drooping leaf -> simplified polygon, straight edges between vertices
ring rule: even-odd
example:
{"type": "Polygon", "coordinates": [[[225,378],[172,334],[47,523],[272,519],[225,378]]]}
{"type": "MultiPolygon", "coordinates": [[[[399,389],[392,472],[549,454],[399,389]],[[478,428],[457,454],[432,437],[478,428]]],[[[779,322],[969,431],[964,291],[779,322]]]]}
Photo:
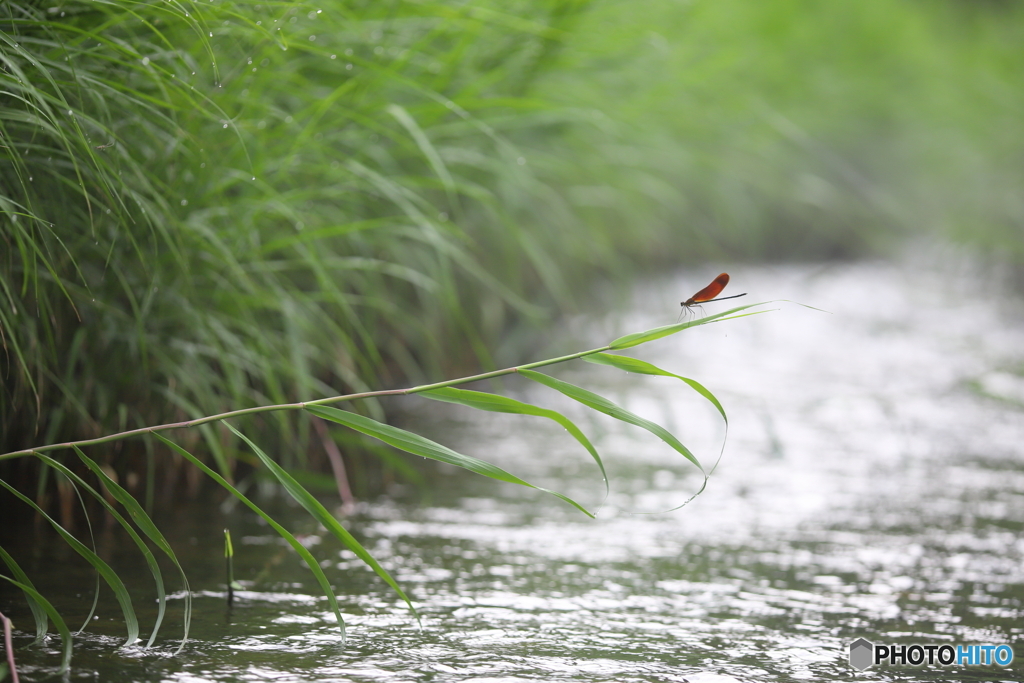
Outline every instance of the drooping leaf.
{"type": "MultiPolygon", "coordinates": [[[[34,619],[36,630],[36,638],[33,644],[38,645],[44,640],[48,627],[47,612],[30,594],[26,592],[26,599],[34,619]]],[[[8,567],[17,581],[34,589],[34,585],[21,567],[4,548],[0,545],[0,557],[8,567]]]]}
{"type": "MultiPolygon", "coordinates": [[[[79,491],[84,490],[100,503],[126,531],[139,549],[145,559],[153,577],[156,587],[159,605],[157,618],[147,647],[151,646],[164,617],[166,597],[162,574],[153,554],[126,519],[107,501],[105,497],[76,474],[60,462],[41,453],[35,453],[36,457],[49,466],[55,469],[74,483],[79,491]]],[[[86,458],[77,446],[72,447],[82,458],[86,458]]],[[[87,625],[91,619],[92,611],[85,623],[87,625]]]]}
{"type": "Polygon", "coordinates": [[[96,569],[113,591],[121,607],[128,633],[125,646],[131,645],[138,640],[139,630],[139,624],[128,592],[121,579],[108,564],[55,521],[37,504],[5,481],[0,478],[0,485],[31,507],[38,514],[49,523],[64,540],[69,545],[92,565],[96,569]]]}
{"type": "Polygon", "coordinates": [[[625,422],[642,428],[652,433],[693,463],[705,474],[703,468],[695,456],[674,436],[660,425],[640,417],[599,395],[572,384],[535,371],[522,369],[518,372],[525,377],[556,390],[573,399],[593,409],[625,422]]]}
{"type": "MultiPolygon", "coordinates": [[[[180,652],[187,641],[191,618],[191,594],[189,584],[184,571],[169,543],[143,508],[127,491],[109,477],[98,464],[86,456],[77,446],[73,448],[80,458],[97,477],[114,498],[125,507],[131,517],[148,538],[167,556],[178,570],[185,594],[184,622],[182,640],[176,652],[180,652]]],[[[151,566],[158,585],[158,616],[152,633],[146,647],[152,646],[165,612],[166,598],[158,567],[154,558],[148,548],[133,532],[129,531],[151,566]]],[[[105,505],[126,529],[131,529],[122,518],[103,501],[105,505]]]]}
{"type": "Polygon", "coordinates": [[[608,481],[603,462],[595,448],[583,433],[573,422],[557,411],[538,407],[512,398],[489,393],[446,387],[417,393],[431,399],[458,404],[485,411],[545,417],[554,421],[567,430],[591,455],[599,467],[608,494],[608,481]]]}
{"type": "Polygon", "coordinates": [[[157,432],[151,434],[197,467],[262,518],[291,546],[307,565],[313,573],[326,597],[331,608],[336,616],[342,635],[343,643],[346,637],[346,626],[340,612],[336,597],[320,565],[308,550],[289,532],[248,498],[240,492],[224,478],[186,450],[157,432]]]}
{"type": "Polygon", "coordinates": [[[393,578],[334,517],[326,508],[279,465],[249,439],[231,425],[225,421],[227,427],[250,446],[264,464],[275,476],[289,494],[319,522],[370,567],[405,601],[411,611],[419,618],[411,601],[393,578]]]}
{"type": "Polygon", "coordinates": [[[323,406],[306,406],[306,410],[315,415],[344,425],[380,440],[401,450],[423,457],[447,463],[497,480],[524,486],[548,493],[572,505],[590,517],[595,516],[581,505],[567,496],[529,483],[496,466],[479,459],[459,453],[417,434],[388,425],[354,413],[323,406]]]}
{"type": "Polygon", "coordinates": [[[51,621],[52,620],[60,635],[62,644],[62,664],[58,673],[61,674],[67,671],[72,655],[72,639],[70,631],[63,619],[50,602],[39,593],[34,587],[27,583],[23,583],[1,574],[0,578],[19,588],[45,611],[51,621]]]}
{"type": "Polygon", "coordinates": [[[630,357],[605,353],[597,353],[583,357],[583,360],[596,364],[606,365],[620,369],[630,373],[642,374],[677,378],[687,384],[716,407],[728,427],[728,419],[723,407],[716,397],[699,382],[662,369],[648,362],[630,357]]]}

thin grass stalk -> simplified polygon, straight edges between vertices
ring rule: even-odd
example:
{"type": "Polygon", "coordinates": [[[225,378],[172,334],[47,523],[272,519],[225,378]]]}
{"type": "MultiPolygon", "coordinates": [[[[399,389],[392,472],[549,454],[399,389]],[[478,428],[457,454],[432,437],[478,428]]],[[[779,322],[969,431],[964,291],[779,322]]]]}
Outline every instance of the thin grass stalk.
{"type": "Polygon", "coordinates": [[[12,624],[9,618],[0,611],[0,623],[2,623],[3,629],[6,660],[9,675],[11,675],[12,683],[19,683],[19,677],[15,662],[12,635],[12,624]]]}
{"type": "Polygon", "coordinates": [[[69,448],[77,448],[119,441],[130,437],[155,433],[175,429],[198,427],[232,418],[279,411],[296,411],[315,406],[323,406],[363,399],[410,395],[505,376],[582,358],[614,349],[630,348],[646,342],[661,338],[695,326],[742,316],[740,312],[761,304],[751,304],[700,319],[666,326],[645,332],[629,335],[604,346],[554,358],[450,380],[400,389],[368,391],[307,401],[246,408],[190,420],[129,430],[97,438],[47,445],[0,454],[0,461],[30,455],[69,448]]]}
{"type": "Polygon", "coordinates": [[[233,563],[234,553],[229,529],[224,529],[224,552],[226,564],[227,586],[227,605],[229,609],[233,606],[234,588],[235,584],[233,563]]]}

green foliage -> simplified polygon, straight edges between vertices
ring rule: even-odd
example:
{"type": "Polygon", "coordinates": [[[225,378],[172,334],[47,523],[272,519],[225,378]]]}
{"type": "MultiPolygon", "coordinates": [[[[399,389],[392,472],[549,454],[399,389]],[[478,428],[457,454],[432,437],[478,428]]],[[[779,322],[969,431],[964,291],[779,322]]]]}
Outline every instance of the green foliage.
{"type": "MultiPolygon", "coordinates": [[[[165,593],[161,572],[151,551],[128,521],[96,489],[48,453],[72,448],[110,495],[125,507],[136,524],[172,561],[180,571],[186,595],[190,595],[187,579],[171,548],[139,503],[82,451],[81,446],[114,443],[141,434],[150,435],[191,463],[268,522],[296,551],[311,569],[337,618],[344,639],[345,625],[334,591],[319,564],[298,540],[221,476],[181,446],[160,433],[210,423],[222,423],[254,452],[263,466],[296,502],[380,577],[416,615],[412,601],[394,579],[323,504],[247,436],[226,421],[232,418],[302,409],[315,416],[342,425],[411,454],[444,462],[497,480],[543,491],[563,500],[590,517],[595,516],[576,501],[560,493],[535,486],[486,461],[460,453],[414,433],[327,404],[399,394],[416,395],[484,410],[552,419],[563,426],[591,454],[604,476],[602,459],[575,423],[556,412],[490,393],[454,389],[457,385],[516,373],[557,390],[592,409],[650,431],[695,465],[704,477],[700,489],[681,505],[686,504],[705,489],[709,475],[694,455],[663,427],[623,409],[601,396],[533,369],[590,357],[601,358],[597,363],[623,369],[638,369],[644,374],[682,379],[717,408],[728,425],[721,403],[703,386],[640,360],[606,354],[611,345],[483,374],[400,390],[386,390],[330,397],[307,403],[260,406],[204,417],[190,423],[157,425],[77,442],[49,445],[0,455],[0,461],[36,456],[69,479],[73,486],[90,494],[123,526],[145,558],[154,577],[160,608],[146,648],[153,644],[164,616],[165,593]]],[[[138,639],[139,627],[127,590],[114,570],[55,521],[36,503],[0,478],[1,485],[53,526],[63,540],[84,557],[109,584],[123,610],[130,645],[138,639]]],[[[23,590],[37,623],[37,640],[47,629],[46,614],[53,620],[64,637],[66,627],[11,555],[0,547],[0,557],[16,578],[0,576],[23,590]]],[[[715,316],[631,336],[637,345],[723,318],[715,316]]],[[[229,603],[233,588],[230,537],[225,530],[229,603]]],[[[179,652],[187,639],[191,606],[187,597],[185,607],[185,632],[179,652]]],[[[65,638],[65,669],[70,655],[70,638],[65,638]]],[[[751,307],[747,306],[724,313],[725,317],[751,307]]]]}
{"type": "Polygon", "coordinates": [[[548,71],[534,89],[537,97],[579,110],[587,124],[561,127],[548,153],[529,157],[553,176],[552,189],[566,199],[565,213],[601,236],[628,225],[629,241],[609,240],[604,251],[640,254],[654,262],[673,264],[728,258],[818,259],[884,253],[908,238],[937,233],[1004,250],[1024,265],[1024,209],[1018,189],[1024,182],[1024,128],[1018,124],[1024,101],[1024,4],[943,0],[852,2],[705,0],[683,3],[641,0],[595,5],[566,42],[559,68],[548,71]]]}
{"type": "MultiPolygon", "coordinates": [[[[584,5],[523,3],[521,7],[459,7],[440,2],[401,6],[230,2],[178,5],[116,1],[41,8],[32,3],[5,4],[2,51],[5,82],[20,93],[0,115],[6,147],[0,168],[3,252],[0,264],[0,327],[7,352],[0,358],[2,439],[5,447],[145,425],[166,416],[195,417],[234,407],[366,389],[371,381],[438,375],[444,366],[492,365],[486,346],[513,316],[546,316],[543,300],[566,296],[542,226],[517,226],[505,197],[520,195],[527,170],[501,131],[510,114],[543,106],[520,95],[546,64],[545,52],[584,5]]],[[[223,434],[207,430],[202,435],[222,474],[232,473],[223,434]]],[[[295,427],[282,420],[266,430],[291,435],[295,427]]]]}
{"type": "MultiPolygon", "coordinates": [[[[734,257],[820,258],[868,253],[935,226],[1012,254],[1023,254],[1021,186],[1022,10],[1018,4],[931,0],[848,3],[642,0],[638,3],[532,0],[512,2],[279,3],[247,0],[183,3],[111,1],[43,4],[26,0],[0,5],[0,138],[0,428],[2,448],[91,435],[161,421],[433,377],[512,359],[520,350],[499,344],[513,321],[542,321],[601,273],[623,275],[632,267],[734,257]]],[[[222,475],[232,477],[233,436],[207,428],[200,436],[222,475]]],[[[306,439],[306,427],[281,418],[260,428],[269,436],[306,439]]],[[[302,448],[283,465],[295,470],[308,462],[302,448]]]]}

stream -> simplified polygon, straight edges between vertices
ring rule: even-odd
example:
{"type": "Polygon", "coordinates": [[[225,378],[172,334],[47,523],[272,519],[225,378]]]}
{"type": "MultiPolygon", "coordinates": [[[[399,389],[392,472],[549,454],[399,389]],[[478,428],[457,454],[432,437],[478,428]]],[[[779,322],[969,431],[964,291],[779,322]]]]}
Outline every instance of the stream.
{"type": "MultiPolygon", "coordinates": [[[[607,497],[594,461],[559,425],[542,419],[489,413],[418,399],[403,399],[404,426],[466,454],[484,458],[538,486],[558,490],[599,513],[592,520],[548,493],[488,480],[446,465],[428,468],[429,494],[412,491],[360,506],[345,523],[409,593],[423,621],[421,626],[390,589],[303,513],[277,496],[266,506],[308,545],[335,587],[348,628],[346,645],[311,573],[269,528],[240,506],[230,510],[215,500],[184,506],[162,525],[186,567],[195,604],[190,642],[178,655],[183,593],[174,572],[164,574],[173,598],[157,644],[125,648],[121,614],[107,589],[91,628],[78,636],[69,681],[389,681],[473,682],[540,681],[743,683],[778,681],[1022,681],[1024,674],[1024,307],[996,273],[955,252],[931,246],[899,261],[732,267],[729,294],[750,293],[743,299],[704,306],[710,314],[740,304],[784,299],[763,314],[701,326],[631,350],[629,354],[700,382],[718,397],[730,417],[725,451],[704,493],[676,511],[704,481],[694,466],[648,432],[591,411],[546,388],[516,377],[500,387],[506,394],[561,411],[579,424],[606,461],[611,491],[607,497]],[[876,644],[1010,645],[1017,657],[1008,665],[880,664],[859,672],[849,664],[849,645],[860,637],[876,644]],[[235,539],[237,575],[244,587],[229,612],[225,605],[222,533],[227,526],[235,539]]],[[[726,427],[714,407],[678,379],[637,375],[578,361],[550,373],[600,394],[673,432],[710,469],[718,457],[726,427]]],[[[565,321],[550,347],[552,356],[601,345],[618,336],[674,322],[680,302],[719,273],[709,268],[638,285],[629,312],[565,321]]],[[[90,610],[94,578],[63,544],[24,537],[9,547],[75,628],[90,610]]],[[[31,647],[32,621],[19,597],[4,587],[0,608],[13,617],[21,681],[52,679],[59,663],[60,639],[53,633],[42,647],[31,647]]],[[[100,554],[130,576],[144,634],[154,621],[151,579],[123,533],[99,534],[100,554]]]]}

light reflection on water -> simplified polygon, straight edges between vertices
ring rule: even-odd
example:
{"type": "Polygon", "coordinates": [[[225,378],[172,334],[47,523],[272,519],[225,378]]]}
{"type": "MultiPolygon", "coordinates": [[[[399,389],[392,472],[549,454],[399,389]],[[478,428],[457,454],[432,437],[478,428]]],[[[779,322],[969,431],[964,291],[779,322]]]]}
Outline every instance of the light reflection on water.
{"type": "MultiPolygon", "coordinates": [[[[312,548],[338,589],[349,630],[346,647],[324,599],[289,550],[269,564],[278,542],[254,522],[225,517],[241,539],[237,566],[265,572],[258,586],[246,583],[230,616],[225,616],[218,565],[211,560],[196,575],[194,642],[178,657],[169,656],[177,644],[113,651],[111,636],[80,636],[74,676],[103,680],[244,681],[688,681],[692,683],[810,680],[1020,680],[1024,671],[1024,420],[1019,402],[1024,336],[1019,307],[964,295],[984,286],[968,272],[879,264],[733,269],[733,286],[753,299],[788,298],[828,310],[825,314],[785,304],[780,312],[705,326],[638,349],[637,356],[702,382],[722,400],[732,421],[727,451],[705,494],[679,512],[635,515],[675,507],[701,484],[692,465],[648,434],[584,412],[548,391],[509,382],[506,390],[576,418],[606,459],[613,488],[596,521],[543,494],[438,469],[432,478],[436,491],[432,505],[389,503],[364,506],[351,526],[411,595],[422,615],[423,628],[354,557],[327,539],[312,548]],[[847,644],[861,635],[877,642],[1011,643],[1018,653],[1013,669],[888,668],[857,675],[844,660],[847,644]]],[[[445,406],[418,406],[414,427],[454,448],[486,458],[538,485],[556,489],[596,508],[604,493],[592,462],[558,427],[445,406]]],[[[599,392],[671,429],[706,463],[715,461],[723,431],[715,412],[677,380],[638,377],[583,364],[556,375],[599,392]]],[[[715,273],[653,285],[637,293],[639,311],[606,321],[578,321],[567,327],[584,345],[673,321],[678,299],[715,273]]],[[[26,681],[53,669],[58,643],[51,639],[48,658],[24,650],[26,681]]],[[[96,629],[117,635],[112,613],[96,629]]],[[[310,523],[296,520],[291,527],[316,534],[310,523]]]]}

